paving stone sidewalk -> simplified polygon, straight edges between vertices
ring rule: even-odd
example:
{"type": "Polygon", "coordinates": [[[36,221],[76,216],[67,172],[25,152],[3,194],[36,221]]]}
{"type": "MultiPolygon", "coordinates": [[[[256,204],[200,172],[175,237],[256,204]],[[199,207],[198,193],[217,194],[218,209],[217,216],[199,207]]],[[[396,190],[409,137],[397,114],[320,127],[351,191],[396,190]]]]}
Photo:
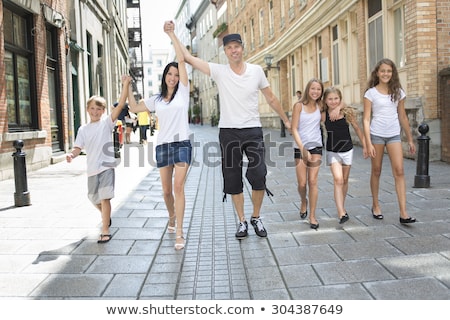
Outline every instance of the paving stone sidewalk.
{"type": "MultiPolygon", "coordinates": [[[[370,161],[362,158],[361,149],[356,147],[346,206],[351,219],[342,226],[338,222],[333,196],[333,182],[329,168],[323,164],[319,172],[318,231],[310,229],[307,221],[299,218],[299,200],[292,158],[292,136],[280,137],[279,131],[265,129],[268,163],[267,185],[274,196],[264,198],[262,217],[268,232],[268,238],[258,238],[251,227],[247,240],[235,240],[236,218],[230,197],[223,203],[219,148],[217,143],[218,129],[207,126],[193,126],[196,162],[191,166],[186,183],[186,212],[185,217],[186,249],[174,251],[175,235],[167,233],[167,214],[162,198],[158,170],[152,166],[152,139],[148,146],[126,145],[122,151],[123,160],[116,172],[116,197],[113,201],[113,239],[105,245],[97,244],[100,216],[88,201],[86,195],[85,161],[80,156],[73,164],[61,163],[30,173],[28,180],[32,206],[14,207],[14,180],[0,181],[0,299],[94,299],[229,300],[233,299],[276,300],[373,300],[446,300],[450,299],[450,165],[440,162],[430,162],[431,188],[412,188],[417,164],[412,160],[405,160],[405,173],[407,177],[407,204],[409,213],[418,219],[417,223],[409,226],[399,225],[397,200],[389,163],[386,155],[381,181],[380,196],[385,219],[380,221],[372,218],[370,210],[371,200],[369,187],[370,161]]],[[[250,187],[245,183],[246,216],[251,214],[250,187]]]]}

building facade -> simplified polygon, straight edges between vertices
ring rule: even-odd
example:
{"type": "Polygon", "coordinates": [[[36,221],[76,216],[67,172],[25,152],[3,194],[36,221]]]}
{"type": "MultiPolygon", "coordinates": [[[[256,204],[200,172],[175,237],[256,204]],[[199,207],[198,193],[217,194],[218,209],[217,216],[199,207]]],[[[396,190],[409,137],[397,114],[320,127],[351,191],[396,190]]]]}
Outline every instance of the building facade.
{"type": "Polygon", "coordinates": [[[72,1],[66,0],[0,0],[0,18],[2,27],[0,31],[0,179],[13,178],[14,172],[12,153],[16,151],[13,146],[14,141],[23,140],[26,157],[27,170],[32,171],[56,162],[64,160],[64,154],[72,147],[78,127],[89,120],[86,112],[85,103],[90,96],[96,94],[104,96],[109,104],[113,104],[120,94],[120,75],[128,73],[128,44],[126,18],[126,0],[104,0],[91,1],[85,0],[72,1]]]}
{"type": "Polygon", "coordinates": [[[25,143],[23,149],[27,154],[27,163],[32,168],[39,168],[48,164],[53,154],[58,154],[64,151],[68,142],[67,81],[65,62],[66,50],[66,26],[65,19],[67,12],[65,1],[45,1],[1,0],[0,5],[0,18],[1,22],[0,43],[0,179],[10,178],[13,174],[13,159],[12,154],[15,150],[13,146],[14,141],[21,140],[25,143]]]}
{"type": "MultiPolygon", "coordinates": [[[[402,84],[407,94],[406,109],[414,135],[419,136],[418,127],[423,121],[429,126],[430,148],[430,159],[450,161],[449,121],[450,114],[448,85],[450,58],[450,4],[448,0],[343,0],[339,1],[305,0],[209,0],[216,7],[217,22],[214,34],[219,51],[223,51],[220,39],[227,33],[241,33],[245,46],[245,57],[248,62],[259,64],[265,68],[273,90],[279,98],[286,112],[290,112],[296,99],[296,90],[303,91],[306,84],[313,77],[320,78],[326,87],[335,86],[341,89],[346,103],[352,105],[362,114],[363,97],[370,71],[379,59],[386,57],[392,59],[398,67],[402,84]]],[[[265,127],[280,127],[280,122],[278,117],[261,98],[261,119],[265,127]]],[[[206,22],[206,15],[196,22],[197,28],[206,22]]],[[[411,156],[405,151],[405,156],[411,156]]]]}

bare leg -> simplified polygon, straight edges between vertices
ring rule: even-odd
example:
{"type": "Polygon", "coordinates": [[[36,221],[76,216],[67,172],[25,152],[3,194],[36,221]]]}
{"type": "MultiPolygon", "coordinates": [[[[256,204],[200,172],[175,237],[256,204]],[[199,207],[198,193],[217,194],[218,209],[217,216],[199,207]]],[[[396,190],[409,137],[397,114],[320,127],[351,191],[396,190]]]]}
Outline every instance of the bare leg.
{"type": "Polygon", "coordinates": [[[310,224],[316,224],[318,223],[315,215],[318,197],[318,176],[320,165],[321,155],[313,154],[311,163],[315,166],[311,166],[309,163],[307,168],[308,174],[309,200],[310,212],[310,224]]]}
{"type": "Polygon", "coordinates": [[[110,233],[109,224],[110,226],[111,212],[111,206],[110,199],[103,199],[100,204],[96,205],[96,207],[101,213],[102,224],[101,235],[99,240],[108,240],[110,233]]]}
{"type": "Polygon", "coordinates": [[[336,206],[338,213],[338,217],[340,218],[345,215],[346,211],[344,205],[346,191],[344,191],[344,186],[343,167],[341,163],[335,162],[331,164],[331,171],[333,176],[334,182],[334,195],[336,206]]]}
{"type": "Polygon", "coordinates": [[[403,161],[403,154],[400,141],[397,143],[392,143],[387,145],[387,150],[391,162],[392,172],[395,181],[395,185],[399,207],[400,213],[400,217],[406,219],[409,217],[406,210],[406,187],[404,174],[403,161]]]}
{"type": "Polygon", "coordinates": [[[235,194],[231,195],[234,207],[238,216],[240,222],[241,221],[242,222],[246,220],[245,218],[244,209],[244,197],[243,193],[238,193],[240,194],[235,194]]]}
{"type": "Polygon", "coordinates": [[[184,189],[186,176],[189,168],[189,164],[182,162],[184,163],[177,163],[175,166],[174,188],[175,200],[175,204],[174,202],[177,225],[176,230],[176,244],[175,248],[180,249],[184,247],[185,240],[183,233],[183,224],[185,209],[185,191],[184,189]]]}
{"type": "Polygon", "coordinates": [[[382,163],[384,152],[384,144],[373,144],[376,152],[376,157],[371,159],[371,165],[372,165],[371,169],[370,186],[372,195],[372,199],[373,203],[372,206],[373,210],[373,214],[377,215],[381,214],[381,209],[379,203],[379,184],[381,173],[382,167],[382,163]]]}
{"type": "Polygon", "coordinates": [[[264,196],[264,190],[254,190],[253,189],[252,194],[253,212],[252,217],[259,217],[260,215],[260,211],[262,204],[264,196]]]}
{"type": "Polygon", "coordinates": [[[175,203],[174,196],[172,190],[172,179],[174,168],[173,166],[168,166],[160,168],[160,173],[163,195],[163,196],[169,216],[169,222],[168,231],[172,233],[175,231],[176,214],[175,213],[175,203]]]}
{"type": "Polygon", "coordinates": [[[296,172],[298,187],[298,192],[300,196],[301,200],[301,207],[300,212],[304,213],[305,212],[307,211],[308,200],[307,199],[307,188],[306,184],[307,180],[307,170],[306,166],[302,160],[300,159],[295,159],[296,167],[296,172]]]}

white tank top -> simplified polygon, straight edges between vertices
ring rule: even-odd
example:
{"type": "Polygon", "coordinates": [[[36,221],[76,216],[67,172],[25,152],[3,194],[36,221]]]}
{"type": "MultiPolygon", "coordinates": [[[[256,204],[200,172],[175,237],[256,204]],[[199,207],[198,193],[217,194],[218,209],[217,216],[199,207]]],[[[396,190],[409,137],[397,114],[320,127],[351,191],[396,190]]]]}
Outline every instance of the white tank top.
{"type": "Polygon", "coordinates": [[[297,129],[303,144],[308,151],[317,147],[322,147],[322,136],[320,128],[321,114],[318,106],[316,104],[316,110],[310,113],[306,112],[303,103],[302,105],[302,109],[300,114],[300,118],[297,129]]]}

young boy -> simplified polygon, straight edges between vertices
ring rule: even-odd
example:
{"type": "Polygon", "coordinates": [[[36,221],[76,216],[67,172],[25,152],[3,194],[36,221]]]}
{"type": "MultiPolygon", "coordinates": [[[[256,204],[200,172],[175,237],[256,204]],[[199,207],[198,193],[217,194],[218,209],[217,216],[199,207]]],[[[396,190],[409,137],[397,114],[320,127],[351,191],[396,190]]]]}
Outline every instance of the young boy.
{"type": "Polygon", "coordinates": [[[105,243],[111,240],[112,237],[109,230],[111,223],[111,205],[110,201],[114,196],[114,189],[116,160],[114,156],[112,133],[116,121],[119,115],[126,104],[128,92],[129,84],[132,79],[128,76],[122,76],[122,90],[118,105],[117,107],[113,109],[110,116],[102,117],[106,109],[106,101],[103,97],[97,96],[92,96],[87,102],[87,111],[90,118],[90,122],[80,127],[78,131],[73,150],[66,157],[67,162],[71,162],[73,158],[78,156],[84,147],[86,151],[88,184],[88,198],[101,213],[102,221],[102,230],[97,243],[105,243]]]}

